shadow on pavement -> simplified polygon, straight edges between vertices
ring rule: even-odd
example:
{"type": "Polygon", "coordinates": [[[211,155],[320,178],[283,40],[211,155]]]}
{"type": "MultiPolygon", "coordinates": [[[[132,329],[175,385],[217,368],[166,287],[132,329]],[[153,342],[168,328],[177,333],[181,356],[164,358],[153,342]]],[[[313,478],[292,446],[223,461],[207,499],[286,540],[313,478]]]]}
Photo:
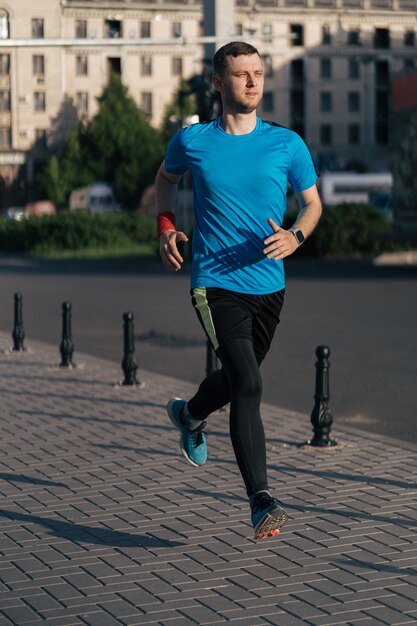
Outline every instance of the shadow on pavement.
{"type": "MultiPolygon", "coordinates": [[[[106,419],[106,418],[91,417],[83,415],[77,415],[53,413],[42,411],[37,411],[21,410],[14,413],[32,416],[48,417],[60,420],[64,419],[73,420],[77,420],[84,422],[109,423],[108,424],[148,428],[163,430],[173,430],[173,427],[169,425],[163,426],[155,424],[143,423],[139,419],[135,421],[113,419],[111,418],[106,419]]],[[[133,404],[137,404],[141,406],[155,406],[161,408],[163,406],[151,403],[131,403],[133,404]]]]}
{"type": "Polygon", "coordinates": [[[100,527],[83,525],[51,518],[42,518],[36,515],[24,514],[9,510],[0,510],[0,515],[15,521],[21,522],[38,524],[49,530],[48,534],[67,539],[73,542],[118,547],[126,547],[133,546],[145,548],[170,548],[185,545],[181,542],[160,539],[145,535],[138,535],[130,533],[117,531],[100,527]]]}
{"type": "MultiPolygon", "coordinates": [[[[292,505],[285,501],[284,505],[287,510],[292,510],[302,512],[310,512],[318,515],[323,514],[327,516],[340,517],[354,521],[358,520],[373,521],[376,523],[385,523],[400,527],[411,528],[417,527],[417,520],[395,517],[394,516],[400,513],[393,513],[393,517],[389,517],[381,515],[375,515],[368,513],[358,511],[354,509],[342,508],[325,508],[313,506],[297,505],[292,505]]],[[[311,518],[309,524],[313,524],[311,518]]],[[[315,526],[318,526],[317,520],[316,522],[315,526]]]]}
{"type": "Polygon", "coordinates": [[[395,480],[388,478],[384,478],[372,477],[359,474],[355,475],[354,474],[340,473],[332,471],[303,469],[298,467],[269,465],[270,468],[279,472],[292,472],[296,474],[302,474],[312,476],[316,476],[320,478],[329,478],[333,480],[344,480],[352,482],[357,482],[375,485],[385,486],[394,486],[405,489],[417,489],[417,483],[407,482],[395,480]]]}
{"type": "Polygon", "coordinates": [[[56,482],[32,477],[21,474],[7,473],[2,472],[0,475],[0,480],[8,481],[14,483],[20,483],[47,486],[63,487],[69,489],[66,485],[60,482],[56,482]]]}
{"type": "Polygon", "coordinates": [[[417,576],[417,571],[413,570],[408,567],[402,568],[387,564],[377,563],[373,563],[353,558],[346,557],[345,559],[333,559],[332,562],[336,565],[340,564],[343,567],[367,569],[367,570],[371,569],[380,572],[385,572],[405,576],[417,576]]]}

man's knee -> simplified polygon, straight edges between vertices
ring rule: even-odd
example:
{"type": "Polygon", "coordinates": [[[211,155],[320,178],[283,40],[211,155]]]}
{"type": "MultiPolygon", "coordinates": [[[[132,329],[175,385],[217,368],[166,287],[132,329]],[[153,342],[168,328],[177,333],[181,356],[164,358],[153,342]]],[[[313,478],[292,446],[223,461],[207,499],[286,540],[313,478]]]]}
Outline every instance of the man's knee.
{"type": "Polygon", "coordinates": [[[247,399],[253,399],[257,400],[260,399],[262,392],[262,381],[259,370],[257,369],[252,371],[241,374],[238,379],[233,386],[233,392],[243,398],[247,399]]]}
{"type": "Polygon", "coordinates": [[[237,338],[237,339],[220,342],[219,354],[223,367],[228,379],[232,395],[238,395],[246,398],[253,397],[260,397],[262,390],[262,382],[259,368],[254,351],[252,341],[246,338],[237,338]]]}

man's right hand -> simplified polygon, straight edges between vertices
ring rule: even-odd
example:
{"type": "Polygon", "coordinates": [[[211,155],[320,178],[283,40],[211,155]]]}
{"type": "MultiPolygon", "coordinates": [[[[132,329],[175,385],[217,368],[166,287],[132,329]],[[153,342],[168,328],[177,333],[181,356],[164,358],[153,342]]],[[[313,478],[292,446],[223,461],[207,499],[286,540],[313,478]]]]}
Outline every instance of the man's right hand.
{"type": "Polygon", "coordinates": [[[160,256],[165,266],[171,271],[179,271],[184,260],[180,254],[177,245],[180,241],[184,242],[188,242],[188,238],[183,232],[174,230],[167,230],[160,234],[160,256]]]}

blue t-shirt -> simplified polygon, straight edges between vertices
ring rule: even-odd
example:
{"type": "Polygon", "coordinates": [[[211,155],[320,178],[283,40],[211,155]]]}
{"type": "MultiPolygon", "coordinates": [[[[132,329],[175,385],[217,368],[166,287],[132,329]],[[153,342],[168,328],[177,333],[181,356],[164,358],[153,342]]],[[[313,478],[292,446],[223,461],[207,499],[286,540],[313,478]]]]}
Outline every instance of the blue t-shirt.
{"type": "Polygon", "coordinates": [[[280,227],[286,210],[287,181],[295,191],[302,191],[313,186],[317,178],[317,172],[311,156],[303,140],[293,131],[257,118],[256,128],[251,132],[243,135],[232,135],[222,129],[219,118],[207,124],[195,124],[179,131],[171,140],[168,146],[165,162],[166,171],[179,176],[189,169],[192,174],[195,221],[193,240],[193,255],[191,277],[191,287],[217,287],[241,293],[261,295],[277,291],[285,287],[285,280],[283,262],[267,258],[263,251],[265,247],[264,240],[273,232],[267,221],[270,216],[280,227]]]}

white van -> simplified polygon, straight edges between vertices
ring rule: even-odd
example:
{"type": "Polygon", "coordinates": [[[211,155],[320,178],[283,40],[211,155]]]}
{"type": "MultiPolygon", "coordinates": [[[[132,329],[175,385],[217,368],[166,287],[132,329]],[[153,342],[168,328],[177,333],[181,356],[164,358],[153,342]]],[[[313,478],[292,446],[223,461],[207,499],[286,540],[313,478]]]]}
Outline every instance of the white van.
{"type": "Polygon", "coordinates": [[[71,192],[69,200],[69,208],[71,211],[76,210],[86,210],[92,212],[114,212],[120,210],[120,205],[117,204],[112,187],[108,183],[97,182],[84,187],[76,188],[71,192]]]}
{"type": "Polygon", "coordinates": [[[326,172],[321,175],[320,182],[320,192],[322,200],[324,204],[333,205],[344,203],[361,203],[368,204],[375,193],[382,192],[387,194],[391,193],[393,184],[393,176],[390,172],[376,173],[333,172],[326,172]]]}

